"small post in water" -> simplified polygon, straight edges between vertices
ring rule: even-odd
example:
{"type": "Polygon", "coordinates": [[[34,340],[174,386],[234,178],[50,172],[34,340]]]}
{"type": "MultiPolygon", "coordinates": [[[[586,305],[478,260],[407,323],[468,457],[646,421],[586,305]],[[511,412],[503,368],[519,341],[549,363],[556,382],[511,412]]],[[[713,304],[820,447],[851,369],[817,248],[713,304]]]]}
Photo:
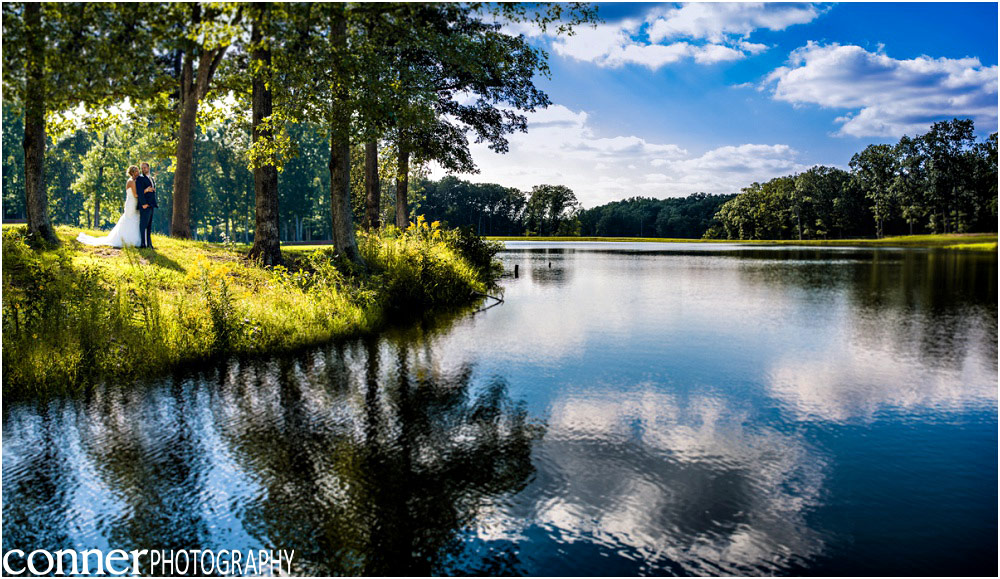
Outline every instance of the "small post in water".
{"type": "Polygon", "coordinates": [[[514,267],[514,277],[517,278],[518,278],[518,264],[515,264],[514,267]]]}

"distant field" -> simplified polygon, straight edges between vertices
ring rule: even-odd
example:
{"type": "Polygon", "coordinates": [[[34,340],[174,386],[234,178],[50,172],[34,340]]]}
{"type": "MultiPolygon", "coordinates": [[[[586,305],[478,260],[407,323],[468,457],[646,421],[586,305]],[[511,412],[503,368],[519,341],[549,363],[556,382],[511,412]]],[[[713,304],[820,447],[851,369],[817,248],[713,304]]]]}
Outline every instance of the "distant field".
{"type": "Polygon", "coordinates": [[[818,246],[843,247],[942,247],[954,249],[997,250],[998,234],[951,234],[947,235],[921,235],[889,237],[881,239],[801,240],[727,240],[705,239],[655,238],[621,237],[535,237],[493,236],[486,239],[501,241],[566,242],[643,242],[666,243],[727,243],[761,245],[818,246]]]}

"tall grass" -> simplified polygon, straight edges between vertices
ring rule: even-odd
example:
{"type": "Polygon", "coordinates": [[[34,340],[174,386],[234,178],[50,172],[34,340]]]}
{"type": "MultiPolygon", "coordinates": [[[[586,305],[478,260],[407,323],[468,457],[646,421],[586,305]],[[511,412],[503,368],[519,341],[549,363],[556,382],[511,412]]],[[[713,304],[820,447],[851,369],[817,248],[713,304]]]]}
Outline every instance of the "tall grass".
{"type": "Polygon", "coordinates": [[[23,227],[3,229],[3,393],[5,397],[71,391],[98,381],[125,382],[218,354],[260,354],[290,350],[379,329],[398,320],[470,303],[497,280],[496,243],[469,240],[467,234],[431,227],[423,222],[404,232],[391,227],[380,232],[359,234],[359,247],[366,264],[363,268],[345,261],[330,248],[294,256],[287,267],[266,268],[243,260],[239,248],[156,237],[157,252],[86,247],[72,241],[79,229],[57,228],[64,243],[57,249],[34,250],[25,243],[23,227]]]}

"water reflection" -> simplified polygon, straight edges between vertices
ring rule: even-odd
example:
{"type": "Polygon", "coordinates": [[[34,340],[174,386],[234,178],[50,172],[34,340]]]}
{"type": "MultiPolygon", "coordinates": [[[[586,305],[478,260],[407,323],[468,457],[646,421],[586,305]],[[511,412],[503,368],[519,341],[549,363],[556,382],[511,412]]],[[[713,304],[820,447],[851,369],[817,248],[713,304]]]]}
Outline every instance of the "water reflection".
{"type": "Polygon", "coordinates": [[[516,492],[531,474],[530,449],[540,427],[529,424],[524,409],[509,398],[503,379],[494,380],[477,393],[470,392],[471,367],[445,373],[435,368],[433,356],[404,341],[388,344],[370,340],[345,345],[314,356],[278,363],[237,380],[222,380],[213,406],[221,436],[241,465],[248,465],[260,491],[240,502],[237,511],[249,533],[262,542],[296,549],[309,564],[301,570],[315,574],[341,573],[370,575],[432,574],[439,559],[454,547],[456,532],[474,518],[482,498],[516,492]]]}
{"type": "Polygon", "coordinates": [[[529,421],[523,405],[512,400],[501,377],[472,388],[472,368],[438,369],[431,350],[411,335],[395,340],[369,339],[299,356],[262,361],[230,361],[196,375],[137,390],[104,388],[56,417],[21,406],[4,419],[4,547],[88,547],[110,544],[117,548],[278,548],[296,551],[296,572],[314,574],[425,575],[434,573],[442,558],[459,547],[457,532],[474,520],[486,496],[494,502],[519,491],[532,475],[531,446],[542,434],[541,424],[529,421]],[[94,471],[97,493],[114,499],[88,505],[72,504],[77,483],[67,464],[94,471]],[[68,519],[75,509],[104,506],[96,534],[74,534],[68,519]],[[61,454],[70,437],[81,441],[83,452],[70,460],[61,454]]]}
{"type": "Polygon", "coordinates": [[[997,256],[948,252],[661,246],[538,247],[522,244],[504,254],[509,269],[519,263],[523,276],[505,278],[505,302],[478,314],[287,356],[253,360],[227,360],[151,383],[101,388],[80,399],[5,403],[3,410],[4,548],[294,548],[297,573],[387,575],[467,574],[600,575],[671,574],[996,574],[997,256]]]}
{"type": "MultiPolygon", "coordinates": [[[[771,370],[770,393],[787,403],[799,416],[836,421],[858,419],[871,420],[882,410],[919,411],[929,409],[954,411],[997,404],[997,359],[996,256],[950,252],[896,252],[885,255],[876,252],[870,261],[853,268],[840,268],[845,280],[831,286],[845,295],[835,316],[841,327],[840,340],[817,352],[794,351],[777,357],[771,370]]],[[[811,275],[781,275],[782,283],[811,287],[811,275]]],[[[765,283],[772,285],[780,281],[769,278],[765,283]]]]}
{"type": "Polygon", "coordinates": [[[532,553],[546,573],[559,574],[579,568],[574,545],[598,545],[633,562],[632,573],[725,574],[771,574],[801,563],[823,552],[823,537],[807,523],[806,513],[819,502],[826,466],[823,459],[800,436],[747,425],[750,417],[718,397],[696,396],[685,399],[660,393],[654,385],[638,385],[614,396],[603,390],[581,393],[553,407],[547,435],[536,450],[539,475],[513,506],[483,522],[486,538],[514,540],[527,536],[529,526],[540,526],[571,553],[569,560],[561,560],[553,553],[532,553]]]}

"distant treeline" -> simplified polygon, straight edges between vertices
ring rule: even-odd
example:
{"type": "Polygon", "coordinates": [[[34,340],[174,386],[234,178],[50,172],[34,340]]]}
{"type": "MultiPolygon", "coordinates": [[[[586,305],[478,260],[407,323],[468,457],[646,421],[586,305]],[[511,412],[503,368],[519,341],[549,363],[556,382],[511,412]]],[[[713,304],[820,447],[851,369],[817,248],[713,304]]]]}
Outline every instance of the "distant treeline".
{"type": "Polygon", "coordinates": [[[638,197],[606,204],[590,209],[582,209],[573,192],[565,186],[541,185],[526,193],[517,189],[494,184],[475,184],[449,176],[437,181],[421,181],[416,211],[431,221],[441,221],[453,227],[472,227],[479,235],[512,236],[528,235],[641,236],[699,238],[710,228],[714,216],[722,205],[736,195],[712,195],[697,193],[684,198],[655,199],[638,197]]]}
{"type": "Polygon", "coordinates": [[[712,225],[714,217],[721,207],[737,195],[714,195],[703,193],[695,193],[687,197],[660,199],[637,197],[610,203],[581,211],[578,216],[581,227],[581,234],[585,236],[626,236],[680,238],[701,238],[712,225]]]}
{"type": "Polygon", "coordinates": [[[732,239],[800,239],[864,237],[923,232],[948,233],[997,231],[997,132],[980,142],[975,141],[973,121],[955,119],[933,124],[928,132],[912,138],[904,135],[896,145],[882,144],[870,145],[850,159],[850,172],[831,167],[817,166],[799,174],[775,178],[765,183],[754,183],[721,207],[705,236],[732,239]]]}
{"type": "Polygon", "coordinates": [[[911,233],[951,233],[997,231],[997,133],[977,142],[972,121],[957,119],[933,124],[929,132],[913,137],[904,136],[895,144],[873,144],[851,158],[849,170],[817,165],[803,172],[749,185],[738,194],[720,195],[697,193],[681,198],[661,199],[634,197],[582,210],[573,192],[564,186],[542,185],[527,193],[497,184],[474,184],[449,176],[438,182],[425,181],[417,212],[453,226],[470,226],[481,235],[559,235],[750,239],[814,239],[868,237],[911,233]]]}

